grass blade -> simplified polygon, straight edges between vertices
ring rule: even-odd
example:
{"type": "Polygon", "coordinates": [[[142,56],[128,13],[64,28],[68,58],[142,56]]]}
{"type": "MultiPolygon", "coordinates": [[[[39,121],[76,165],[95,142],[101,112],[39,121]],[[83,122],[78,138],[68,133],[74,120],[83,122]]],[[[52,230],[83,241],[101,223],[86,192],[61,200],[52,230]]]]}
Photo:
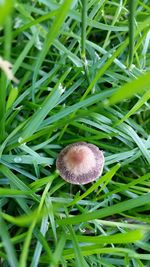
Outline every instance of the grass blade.
{"type": "Polygon", "coordinates": [[[44,119],[47,115],[55,106],[59,100],[60,97],[63,92],[62,88],[61,87],[61,82],[65,79],[68,74],[70,70],[69,68],[63,75],[50,94],[47,97],[44,102],[41,106],[40,109],[37,110],[31,118],[27,125],[26,126],[21,136],[21,142],[23,142],[23,138],[24,139],[32,135],[37,130],[44,119]]]}
{"type": "Polygon", "coordinates": [[[135,23],[135,13],[137,0],[128,0],[129,16],[128,15],[129,27],[129,68],[131,65],[133,60],[134,50],[134,39],[135,23]]]}
{"type": "Polygon", "coordinates": [[[76,266],[82,267],[86,267],[88,266],[87,263],[83,257],[82,252],[80,251],[82,251],[79,245],[77,237],[75,234],[75,233],[72,227],[70,226],[69,225],[70,236],[72,240],[74,250],[76,262],[76,266]]]}
{"type": "MultiPolygon", "coordinates": [[[[97,237],[91,236],[87,236],[83,235],[83,236],[76,235],[78,242],[90,243],[101,244],[112,244],[110,243],[116,244],[121,243],[119,244],[126,243],[132,243],[137,241],[143,239],[144,235],[144,231],[140,230],[136,229],[138,230],[131,231],[126,233],[121,233],[113,235],[107,236],[95,236],[97,237]]],[[[71,236],[67,237],[67,238],[71,239],[71,236]]]]}
{"type": "MultiPolygon", "coordinates": [[[[110,180],[115,174],[119,168],[120,166],[120,164],[115,165],[113,168],[112,168],[103,176],[98,179],[90,188],[86,190],[86,192],[82,194],[82,195],[75,198],[72,202],[67,205],[68,206],[74,205],[75,204],[79,201],[86,197],[99,187],[99,186],[105,182],[111,181],[110,180]]],[[[101,191],[103,187],[102,185],[101,189],[101,191]]]]}
{"type": "Polygon", "coordinates": [[[7,228],[7,227],[1,216],[0,217],[0,235],[2,239],[4,246],[5,249],[8,257],[8,261],[10,265],[10,267],[14,267],[18,266],[18,262],[17,260],[16,253],[13,246],[11,241],[9,235],[7,228]]]}
{"type": "MultiPolygon", "coordinates": [[[[67,15],[72,2],[72,0],[64,0],[64,2],[60,7],[52,26],[51,27],[51,28],[47,34],[45,41],[43,45],[43,48],[38,57],[35,67],[35,71],[33,77],[33,85],[36,81],[36,80],[40,67],[41,66],[43,61],[55,38],[58,36],[59,32],[60,29],[67,15]]],[[[33,87],[33,96],[34,94],[34,85],[33,87]]]]}
{"type": "Polygon", "coordinates": [[[118,125],[125,121],[126,120],[141,108],[143,104],[144,105],[150,98],[150,90],[149,90],[144,93],[144,94],[131,109],[120,121],[118,121],[116,125],[118,125]]]}
{"type": "Polygon", "coordinates": [[[148,73],[142,75],[138,78],[135,80],[131,81],[131,82],[124,85],[118,89],[114,95],[109,98],[108,103],[108,104],[113,105],[125,99],[133,97],[137,92],[138,94],[146,90],[150,90],[149,88],[150,86],[150,72],[146,72],[148,73]]]}
{"type": "Polygon", "coordinates": [[[144,205],[149,203],[150,195],[150,193],[141,196],[134,199],[127,200],[117,204],[111,207],[107,207],[93,212],[81,215],[74,216],[69,218],[67,218],[60,220],[57,221],[59,225],[71,224],[75,224],[80,222],[84,222],[100,218],[103,218],[109,216],[113,214],[117,214],[128,210],[130,206],[130,210],[144,205]]]}
{"type": "Polygon", "coordinates": [[[39,202],[39,199],[33,191],[25,184],[11,171],[5,166],[4,165],[0,165],[0,172],[4,174],[5,176],[9,178],[9,179],[12,183],[15,186],[13,187],[17,187],[19,189],[24,191],[24,190],[31,193],[31,197],[36,201],[39,202]]]}

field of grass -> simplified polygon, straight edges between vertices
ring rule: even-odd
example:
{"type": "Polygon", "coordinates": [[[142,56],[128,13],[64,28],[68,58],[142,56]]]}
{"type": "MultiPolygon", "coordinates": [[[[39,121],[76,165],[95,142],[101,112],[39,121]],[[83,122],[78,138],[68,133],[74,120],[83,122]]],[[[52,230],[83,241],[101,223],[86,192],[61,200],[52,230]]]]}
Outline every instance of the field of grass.
{"type": "Polygon", "coordinates": [[[146,267],[150,266],[150,110],[150,0],[112,0],[66,0],[62,1],[52,0],[6,0],[0,2],[0,147],[0,266],[5,267],[88,267],[128,267],[146,267]],[[84,185],[72,185],[64,181],[57,172],[55,163],[58,154],[66,145],[81,141],[89,142],[96,145],[104,152],[105,164],[102,176],[95,182],[84,185]],[[12,73],[10,67],[8,62],[12,63],[12,73]]]}

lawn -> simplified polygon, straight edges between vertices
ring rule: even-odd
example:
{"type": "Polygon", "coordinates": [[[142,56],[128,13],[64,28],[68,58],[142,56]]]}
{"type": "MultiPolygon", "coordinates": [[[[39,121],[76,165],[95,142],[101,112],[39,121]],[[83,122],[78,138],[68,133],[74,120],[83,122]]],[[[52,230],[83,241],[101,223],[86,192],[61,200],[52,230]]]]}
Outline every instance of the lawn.
{"type": "Polygon", "coordinates": [[[53,0],[2,0],[0,4],[0,160],[0,266],[5,267],[113,267],[150,267],[150,151],[150,8],[150,0],[112,0],[65,0],[61,1],[53,0]],[[65,181],[56,167],[56,160],[61,150],[67,146],[77,142],[86,142],[97,146],[104,154],[105,162],[102,174],[97,180],[87,184],[72,184],[65,181]]]}

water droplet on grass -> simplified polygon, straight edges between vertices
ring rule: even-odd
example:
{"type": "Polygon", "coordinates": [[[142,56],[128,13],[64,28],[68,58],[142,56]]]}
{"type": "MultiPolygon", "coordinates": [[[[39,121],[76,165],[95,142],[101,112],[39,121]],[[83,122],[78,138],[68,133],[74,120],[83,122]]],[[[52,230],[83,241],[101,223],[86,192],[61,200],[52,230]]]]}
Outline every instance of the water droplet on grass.
{"type": "Polygon", "coordinates": [[[15,157],[14,160],[15,163],[21,163],[22,162],[22,158],[20,157],[15,157]]]}

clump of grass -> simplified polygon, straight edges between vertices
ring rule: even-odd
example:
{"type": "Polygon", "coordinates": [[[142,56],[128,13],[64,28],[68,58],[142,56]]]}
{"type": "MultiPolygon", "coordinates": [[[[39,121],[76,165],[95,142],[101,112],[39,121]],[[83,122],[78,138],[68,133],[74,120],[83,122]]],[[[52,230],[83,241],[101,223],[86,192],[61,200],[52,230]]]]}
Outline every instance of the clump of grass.
{"type": "Polygon", "coordinates": [[[0,56],[13,64],[13,73],[18,80],[18,84],[11,82],[1,70],[0,125],[0,236],[0,266],[22,267],[53,266],[149,266],[150,236],[149,202],[150,196],[150,137],[149,100],[150,96],[149,51],[149,27],[150,23],[148,2],[134,1],[134,6],[129,6],[127,1],[89,1],[85,0],[79,1],[64,0],[63,2],[42,0],[38,1],[3,1],[3,16],[0,20],[1,26],[1,37],[0,56]],[[56,171],[55,161],[60,150],[68,144],[83,141],[95,144],[104,151],[105,159],[105,165],[102,177],[94,183],[80,186],[71,185],[63,181],[56,171]]]}

